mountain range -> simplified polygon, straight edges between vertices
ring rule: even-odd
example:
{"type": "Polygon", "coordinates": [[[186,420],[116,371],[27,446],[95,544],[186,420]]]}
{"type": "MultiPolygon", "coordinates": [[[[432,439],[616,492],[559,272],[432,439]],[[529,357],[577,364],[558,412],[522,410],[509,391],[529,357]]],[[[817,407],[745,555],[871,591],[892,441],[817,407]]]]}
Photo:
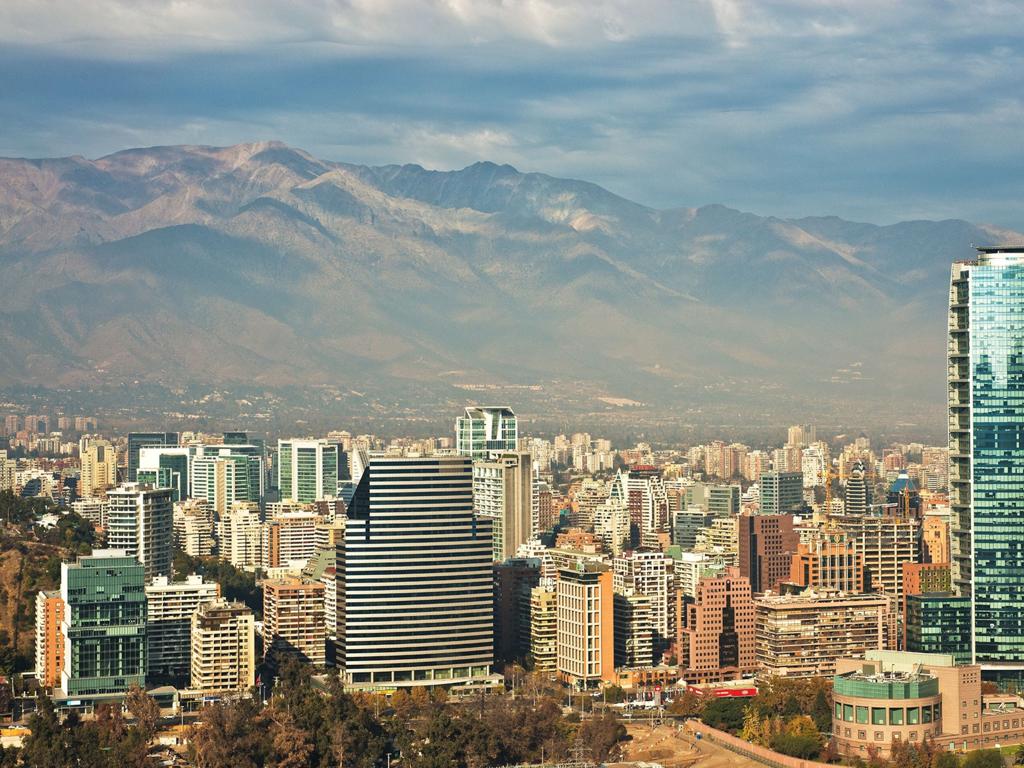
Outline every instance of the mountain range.
{"type": "Polygon", "coordinates": [[[370,167],[323,160],[277,141],[225,147],[179,146],[124,150],[102,158],[0,159],[0,386],[92,387],[127,382],[362,388],[414,383],[441,387],[539,386],[631,401],[698,404],[723,392],[755,411],[772,392],[844,404],[942,402],[948,265],[972,255],[972,245],[1023,239],[1020,234],[959,220],[911,221],[882,227],[832,217],[789,219],[759,216],[718,205],[658,210],[624,199],[598,186],[483,162],[450,173],[409,165],[370,167]]]}

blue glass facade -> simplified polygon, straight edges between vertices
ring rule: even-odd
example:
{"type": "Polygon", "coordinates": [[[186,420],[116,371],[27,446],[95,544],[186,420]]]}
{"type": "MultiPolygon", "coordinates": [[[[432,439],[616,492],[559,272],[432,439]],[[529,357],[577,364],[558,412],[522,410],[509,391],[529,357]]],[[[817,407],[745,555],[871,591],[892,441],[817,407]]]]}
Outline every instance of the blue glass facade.
{"type": "Polygon", "coordinates": [[[954,584],[961,594],[971,596],[974,660],[987,668],[1024,668],[1024,444],[1024,249],[980,249],[978,262],[953,265],[950,297],[949,408],[953,529],[954,584]]]}

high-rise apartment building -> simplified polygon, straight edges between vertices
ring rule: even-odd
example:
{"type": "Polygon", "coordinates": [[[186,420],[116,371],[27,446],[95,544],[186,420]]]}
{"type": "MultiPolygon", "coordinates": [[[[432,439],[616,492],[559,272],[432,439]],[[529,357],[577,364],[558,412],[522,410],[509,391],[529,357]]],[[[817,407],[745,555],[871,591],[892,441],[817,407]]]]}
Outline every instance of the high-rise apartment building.
{"type": "Polygon", "coordinates": [[[560,679],[567,684],[583,688],[614,681],[614,605],[612,572],[600,563],[581,563],[575,568],[561,569],[557,584],[557,666],[560,679]]]}
{"type": "Polygon", "coordinates": [[[743,514],[738,517],[738,563],[740,574],[750,580],[752,593],[756,595],[769,590],[778,591],[779,584],[790,576],[792,555],[796,551],[799,537],[794,528],[794,519],[792,514],[763,514],[743,514]]]}
{"type": "Polygon", "coordinates": [[[147,611],[147,674],[153,678],[163,678],[171,680],[188,680],[190,673],[190,634],[193,614],[202,605],[219,597],[220,589],[218,583],[204,582],[202,575],[190,575],[182,582],[173,582],[166,576],[155,577],[145,587],[147,611]]]}
{"type": "Polygon", "coordinates": [[[770,674],[784,676],[820,676],[834,674],[837,659],[861,655],[867,650],[895,649],[896,614],[894,602],[886,595],[849,595],[827,591],[809,591],[799,595],[769,595],[755,599],[756,659],[758,667],[770,674]]]}
{"type": "Polygon", "coordinates": [[[190,647],[191,689],[207,694],[242,693],[254,686],[256,662],[254,619],[252,611],[241,603],[231,602],[221,598],[202,604],[191,616],[190,647]]]}
{"type": "Polygon", "coordinates": [[[40,685],[46,688],[59,687],[64,655],[64,638],[61,631],[64,609],[64,603],[59,590],[41,591],[37,593],[35,605],[35,673],[40,685]]]}
{"type": "Polygon", "coordinates": [[[105,526],[106,516],[108,505],[105,499],[95,498],[81,499],[71,503],[72,511],[74,512],[90,523],[96,528],[100,528],[105,526]]]}
{"type": "Polygon", "coordinates": [[[624,593],[616,591],[613,597],[614,613],[614,661],[617,668],[625,667],[631,668],[652,666],[654,656],[653,633],[651,610],[651,600],[648,596],[639,594],[627,589],[624,593]]]}
{"type": "Polygon", "coordinates": [[[553,676],[557,671],[558,660],[557,653],[557,593],[553,581],[548,581],[530,590],[530,653],[535,671],[553,676]]]}
{"type": "Polygon", "coordinates": [[[265,537],[264,550],[266,567],[273,568],[300,563],[304,566],[317,553],[318,527],[326,523],[325,518],[312,512],[288,512],[276,516],[268,520],[264,528],[265,537]]]}
{"type": "Polygon", "coordinates": [[[680,633],[678,645],[682,678],[689,683],[705,683],[736,679],[755,670],[755,635],[754,608],[749,580],[741,576],[738,568],[728,567],[722,575],[702,578],[697,588],[696,601],[685,605],[685,621],[680,633]]]}
{"type": "Polygon", "coordinates": [[[278,659],[284,656],[291,656],[309,664],[324,665],[326,657],[326,629],[324,613],[324,583],[299,578],[290,577],[268,580],[263,583],[264,611],[263,636],[265,657],[278,659]]]}
{"type": "Polygon", "coordinates": [[[870,502],[870,495],[867,483],[865,466],[863,462],[857,462],[854,466],[845,482],[844,512],[849,515],[862,515],[867,513],[870,502]]]}
{"type": "Polygon", "coordinates": [[[1024,359],[1020,356],[1024,341],[1024,248],[1014,247],[979,247],[977,261],[956,263],[952,266],[949,302],[948,383],[950,470],[949,474],[952,527],[953,580],[958,593],[971,598],[973,618],[973,659],[988,677],[1021,682],[1024,672],[1024,520],[1019,513],[1024,501],[1024,480],[1017,468],[1024,464],[1024,359]]]}
{"type": "Polygon", "coordinates": [[[649,600],[650,623],[653,634],[652,641],[656,651],[664,650],[675,637],[675,624],[673,612],[674,584],[673,559],[660,551],[629,551],[613,559],[613,587],[618,594],[632,593],[646,596],[649,600]]]}
{"type": "Polygon", "coordinates": [[[947,514],[942,514],[925,514],[921,527],[921,536],[922,558],[925,562],[934,563],[951,563],[950,528],[947,514]]]}
{"type": "Polygon", "coordinates": [[[529,653],[530,596],[532,588],[539,585],[541,562],[535,558],[514,558],[494,564],[494,576],[495,658],[497,663],[521,660],[529,653]]]}
{"type": "Polygon", "coordinates": [[[175,432],[129,432],[127,440],[127,482],[137,482],[137,474],[140,464],[140,452],[143,447],[153,447],[170,448],[177,447],[179,443],[179,434],[175,432]]]}
{"type": "Polygon", "coordinates": [[[87,448],[80,454],[81,472],[78,491],[81,497],[90,498],[103,495],[107,490],[116,486],[117,468],[117,457],[115,449],[107,440],[90,440],[87,448]]]}
{"type": "Polygon", "coordinates": [[[650,548],[658,548],[659,544],[658,534],[669,532],[669,506],[668,497],[658,469],[651,466],[633,466],[627,472],[619,471],[609,490],[609,501],[625,507],[628,511],[630,523],[630,537],[632,546],[642,546],[650,548]]]}
{"type": "Polygon", "coordinates": [[[0,450],[0,492],[5,491],[14,491],[15,485],[17,462],[13,459],[8,457],[7,450],[0,450]]]}
{"type": "Polygon", "coordinates": [[[204,502],[187,501],[174,505],[173,522],[173,537],[175,547],[191,557],[203,557],[212,555],[215,547],[215,523],[213,510],[204,502]]]}
{"type": "Polygon", "coordinates": [[[429,455],[373,457],[358,485],[347,511],[344,543],[337,550],[338,605],[338,660],[346,684],[395,687],[449,685],[486,679],[493,661],[493,594],[491,521],[473,514],[472,460],[464,456],[429,455]]]}
{"type": "Polygon", "coordinates": [[[798,512],[802,511],[805,506],[803,495],[803,475],[801,471],[790,471],[768,470],[762,472],[759,479],[760,495],[760,513],[768,515],[798,512]]]}
{"type": "Polygon", "coordinates": [[[282,500],[309,503],[324,498],[337,496],[338,474],[338,446],[323,439],[293,439],[278,441],[277,468],[278,489],[282,500]]]}
{"type": "Polygon", "coordinates": [[[710,525],[702,529],[698,533],[695,551],[706,553],[719,558],[729,566],[734,566],[738,564],[738,533],[739,521],[738,517],[715,517],[710,525]]]}
{"type": "Polygon", "coordinates": [[[457,418],[455,428],[457,453],[475,460],[487,458],[492,454],[515,452],[518,448],[518,438],[517,419],[511,408],[504,406],[499,407],[467,407],[463,416],[457,418]]]}
{"type": "Polygon", "coordinates": [[[700,531],[711,524],[713,517],[702,508],[698,506],[689,506],[683,509],[672,512],[671,543],[685,551],[691,551],[695,548],[700,531]]]}
{"type": "Polygon", "coordinates": [[[520,546],[531,538],[537,530],[538,515],[531,456],[527,451],[517,451],[510,453],[499,453],[488,459],[476,460],[473,465],[473,493],[475,510],[478,514],[491,520],[493,531],[493,558],[497,563],[513,557],[520,546]]]}
{"type": "Polygon", "coordinates": [[[60,688],[71,698],[81,698],[123,693],[133,685],[144,686],[146,671],[146,625],[145,568],[132,553],[121,550],[94,550],[90,556],[81,556],[73,563],[63,563],[61,569],[61,598],[64,604],[64,615],[60,626],[65,646],[60,688]]]}
{"type": "Polygon", "coordinates": [[[171,572],[173,529],[173,513],[172,492],[171,488],[155,488],[135,483],[128,483],[108,492],[108,503],[106,527],[106,541],[109,548],[128,551],[144,565],[147,579],[157,576],[169,576],[171,572]]]}
{"type": "Polygon", "coordinates": [[[796,425],[788,428],[787,435],[787,445],[802,447],[810,445],[816,441],[816,428],[812,425],[796,425]]]}
{"type": "Polygon", "coordinates": [[[226,560],[237,568],[248,571],[253,571],[264,566],[264,544],[263,525],[258,508],[250,504],[236,504],[218,520],[217,526],[220,557],[226,560]]]}
{"type": "Polygon", "coordinates": [[[676,589],[685,597],[695,601],[697,594],[697,590],[701,579],[710,576],[717,576],[723,573],[726,566],[722,560],[706,553],[688,552],[684,551],[674,557],[673,565],[676,589]]]}

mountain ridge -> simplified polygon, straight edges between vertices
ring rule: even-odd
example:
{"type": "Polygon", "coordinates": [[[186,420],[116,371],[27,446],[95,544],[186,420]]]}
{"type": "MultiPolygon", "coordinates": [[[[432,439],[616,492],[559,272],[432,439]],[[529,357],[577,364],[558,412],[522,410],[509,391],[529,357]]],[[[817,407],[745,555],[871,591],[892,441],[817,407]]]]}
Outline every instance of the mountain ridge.
{"type": "Polygon", "coordinates": [[[273,140],[225,147],[179,146],[125,149],[100,158],[0,159],[0,265],[8,288],[0,316],[0,385],[94,386],[128,380],[283,386],[453,382],[452,370],[479,382],[575,381],[638,400],[693,403],[721,385],[750,390],[749,403],[756,409],[760,391],[783,390],[845,401],[937,401],[943,391],[945,287],[951,260],[969,257],[971,243],[1022,237],[1019,233],[953,219],[877,225],[826,216],[791,219],[758,216],[719,204],[654,210],[595,185],[482,161],[457,171],[431,171],[416,165],[363,166],[321,159],[273,140]]]}

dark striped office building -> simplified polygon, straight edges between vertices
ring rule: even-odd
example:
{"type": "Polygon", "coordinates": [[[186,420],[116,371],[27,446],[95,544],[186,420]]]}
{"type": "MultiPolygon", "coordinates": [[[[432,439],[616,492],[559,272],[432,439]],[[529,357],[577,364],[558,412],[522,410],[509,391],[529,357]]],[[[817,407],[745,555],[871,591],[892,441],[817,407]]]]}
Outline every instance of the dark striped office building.
{"type": "Polygon", "coordinates": [[[337,661],[347,685],[386,689],[419,685],[446,686],[478,681],[489,676],[493,659],[492,522],[473,514],[472,460],[465,456],[373,457],[361,478],[348,509],[344,540],[337,546],[337,661]]]}

